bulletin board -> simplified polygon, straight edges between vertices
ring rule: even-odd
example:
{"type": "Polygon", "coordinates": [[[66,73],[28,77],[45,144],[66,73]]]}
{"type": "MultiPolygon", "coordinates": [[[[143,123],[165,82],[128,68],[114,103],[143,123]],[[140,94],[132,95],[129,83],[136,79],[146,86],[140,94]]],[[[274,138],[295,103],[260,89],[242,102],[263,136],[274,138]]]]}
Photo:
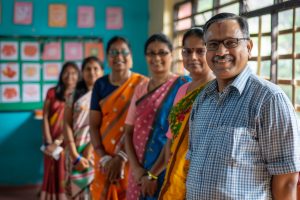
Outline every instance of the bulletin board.
{"type": "Polygon", "coordinates": [[[93,55],[98,57],[102,62],[104,58],[103,45],[101,38],[90,38],[86,37],[82,38],[70,37],[14,37],[0,36],[0,111],[16,111],[41,109],[48,89],[55,86],[58,80],[59,74],[63,64],[67,61],[74,61],[80,69],[83,58],[93,55]]]}

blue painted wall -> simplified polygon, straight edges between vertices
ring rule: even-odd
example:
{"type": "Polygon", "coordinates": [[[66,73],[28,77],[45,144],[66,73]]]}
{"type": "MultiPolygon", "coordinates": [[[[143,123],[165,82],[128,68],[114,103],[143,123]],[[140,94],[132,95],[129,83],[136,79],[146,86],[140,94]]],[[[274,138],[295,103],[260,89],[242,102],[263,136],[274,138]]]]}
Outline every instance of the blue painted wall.
{"type": "MultiPolygon", "coordinates": [[[[148,7],[148,1],[134,0],[116,0],[112,1],[90,0],[32,0],[33,4],[33,23],[30,25],[13,25],[13,13],[14,1],[2,0],[2,12],[0,28],[0,35],[13,36],[11,35],[20,36],[89,36],[102,38],[105,45],[112,36],[117,35],[125,36],[131,42],[133,53],[134,66],[132,70],[143,74],[147,74],[147,70],[143,52],[143,45],[148,36],[148,22],[149,18],[148,7]],[[51,3],[63,3],[67,5],[67,26],[64,28],[52,28],[48,27],[48,5],[51,3]],[[106,7],[117,6],[123,8],[124,23],[122,30],[106,30],[105,17],[106,7]],[[77,28],[77,5],[87,5],[95,7],[95,28],[81,29],[77,28]]],[[[43,169],[42,154],[39,149],[42,141],[42,134],[41,130],[42,124],[40,120],[35,120],[32,111],[24,112],[0,112],[0,185],[12,185],[35,184],[40,183],[42,179],[43,169]]]]}

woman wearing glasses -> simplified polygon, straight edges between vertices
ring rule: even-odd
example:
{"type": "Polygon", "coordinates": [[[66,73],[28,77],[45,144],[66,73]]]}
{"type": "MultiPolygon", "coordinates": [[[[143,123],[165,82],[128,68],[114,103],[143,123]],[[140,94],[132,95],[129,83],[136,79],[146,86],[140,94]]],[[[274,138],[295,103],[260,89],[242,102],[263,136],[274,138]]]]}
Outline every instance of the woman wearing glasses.
{"type": "Polygon", "coordinates": [[[144,78],[143,76],[129,71],[132,66],[132,59],[130,46],[126,38],[115,36],[108,42],[106,52],[109,66],[111,67],[111,73],[97,80],[94,86],[92,94],[90,113],[90,122],[91,140],[94,148],[95,164],[95,176],[94,181],[91,186],[92,199],[109,199],[111,200],[124,199],[126,194],[127,182],[127,170],[128,172],[127,156],[124,150],[123,144],[124,140],[124,123],[128,108],[136,85],[141,82],[144,78]]]}
{"type": "Polygon", "coordinates": [[[185,158],[188,148],[188,125],[191,108],[195,99],[208,82],[215,78],[207,63],[205,55],[206,51],[205,44],[203,38],[203,30],[199,28],[192,28],[184,34],[182,43],[183,47],[182,52],[183,63],[185,68],[189,71],[192,78],[192,82],[186,83],[179,89],[175,98],[174,105],[170,113],[169,118],[170,127],[167,134],[168,140],[165,146],[166,161],[169,160],[164,181],[163,187],[162,187],[159,199],[169,200],[181,200],[185,199],[185,182],[189,164],[185,158]]]}
{"type": "Polygon", "coordinates": [[[179,77],[171,73],[172,57],[172,45],[168,38],[162,34],[153,34],[146,42],[144,51],[151,76],[150,80],[145,81],[136,88],[128,113],[125,124],[126,141],[125,142],[130,164],[130,171],[126,200],[149,199],[157,199],[164,176],[164,166],[161,160],[164,160],[162,150],[167,139],[166,134],[168,127],[168,123],[167,119],[177,91],[180,86],[187,82],[189,78],[179,77]]]}

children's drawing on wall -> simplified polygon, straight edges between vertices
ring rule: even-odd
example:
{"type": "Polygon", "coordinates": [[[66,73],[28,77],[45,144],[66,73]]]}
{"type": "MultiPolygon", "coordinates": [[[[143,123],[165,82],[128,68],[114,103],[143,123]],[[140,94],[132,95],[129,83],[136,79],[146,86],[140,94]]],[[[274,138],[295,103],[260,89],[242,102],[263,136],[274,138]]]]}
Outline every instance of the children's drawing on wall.
{"type": "Polygon", "coordinates": [[[40,100],[40,85],[38,84],[34,84],[31,83],[27,84],[23,84],[22,91],[22,101],[25,102],[39,102],[40,100]]]}
{"type": "Polygon", "coordinates": [[[45,62],[43,66],[43,79],[46,81],[57,81],[58,79],[59,74],[61,69],[61,63],[59,62],[45,62]]]}
{"type": "Polygon", "coordinates": [[[65,27],[67,23],[67,6],[63,4],[51,4],[49,5],[48,14],[48,21],[49,27],[65,27]]]}
{"type": "Polygon", "coordinates": [[[10,42],[2,41],[0,45],[1,48],[0,55],[1,60],[17,60],[18,58],[18,42],[10,42]]]}
{"type": "Polygon", "coordinates": [[[14,9],[14,23],[17,24],[30,25],[32,22],[32,15],[33,9],[32,2],[15,2],[14,9]]]}
{"type": "Polygon", "coordinates": [[[39,43],[37,42],[21,42],[21,59],[25,61],[38,61],[40,59],[39,48],[39,43]]]}
{"type": "Polygon", "coordinates": [[[22,66],[22,80],[25,81],[40,81],[40,64],[38,63],[23,63],[22,66]]]}
{"type": "Polygon", "coordinates": [[[15,82],[19,81],[19,65],[18,63],[8,62],[6,63],[1,63],[0,67],[1,71],[1,82],[15,82]]]}
{"type": "Polygon", "coordinates": [[[82,60],[83,58],[83,47],[81,42],[65,42],[64,45],[64,54],[65,60],[70,61],[78,60],[82,60]]]}
{"type": "Polygon", "coordinates": [[[2,84],[1,87],[1,102],[6,103],[16,102],[20,102],[20,88],[18,84],[2,84]]]}
{"type": "Polygon", "coordinates": [[[60,60],[61,58],[61,42],[49,42],[44,44],[44,48],[42,56],[43,60],[60,60]]]}
{"type": "Polygon", "coordinates": [[[94,26],[95,21],[94,16],[94,7],[90,6],[79,6],[78,9],[78,21],[77,23],[79,28],[93,28],[94,26]]]}
{"type": "Polygon", "coordinates": [[[123,27],[123,12],[121,7],[108,7],[106,10],[106,29],[122,29],[123,27]]]}

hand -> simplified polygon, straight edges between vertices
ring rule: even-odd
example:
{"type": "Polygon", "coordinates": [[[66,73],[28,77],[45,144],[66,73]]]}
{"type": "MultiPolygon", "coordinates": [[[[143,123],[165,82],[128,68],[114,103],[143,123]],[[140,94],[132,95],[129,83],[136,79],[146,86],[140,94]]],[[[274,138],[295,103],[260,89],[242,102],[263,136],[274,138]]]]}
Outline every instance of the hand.
{"type": "Polygon", "coordinates": [[[137,167],[132,167],[132,171],[134,179],[136,183],[141,184],[141,178],[146,174],[146,170],[143,168],[139,166],[135,166],[137,167]]]}
{"type": "Polygon", "coordinates": [[[115,156],[105,164],[104,169],[104,170],[107,174],[107,176],[110,182],[113,183],[118,180],[122,178],[122,170],[124,170],[125,164],[124,160],[119,156],[115,156]]]}
{"type": "Polygon", "coordinates": [[[52,154],[57,147],[58,146],[54,143],[47,145],[44,152],[45,154],[52,157],[52,154]]]}
{"type": "Polygon", "coordinates": [[[74,166],[75,169],[79,171],[82,171],[88,168],[89,166],[89,162],[86,158],[82,157],[81,157],[80,161],[74,166]]]}
{"type": "Polygon", "coordinates": [[[153,197],[154,196],[156,191],[157,191],[157,180],[149,180],[147,176],[143,176],[141,179],[141,190],[142,194],[144,197],[147,196],[153,197]]]}

